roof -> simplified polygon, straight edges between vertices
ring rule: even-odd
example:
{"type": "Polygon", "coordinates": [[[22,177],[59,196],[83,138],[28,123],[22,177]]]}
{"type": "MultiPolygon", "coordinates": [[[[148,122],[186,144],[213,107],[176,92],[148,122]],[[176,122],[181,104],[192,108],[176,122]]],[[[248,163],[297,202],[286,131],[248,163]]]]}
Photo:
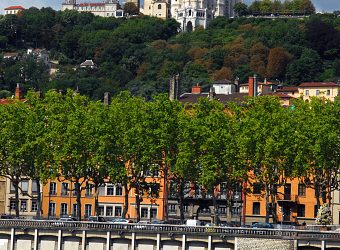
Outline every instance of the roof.
{"type": "Polygon", "coordinates": [[[277,92],[294,92],[298,91],[298,87],[294,86],[284,86],[280,89],[277,89],[277,92]]]}
{"type": "Polygon", "coordinates": [[[105,3],[81,3],[77,6],[82,6],[80,7],[85,6],[92,6],[90,7],[94,6],[92,7],[99,6],[105,6],[105,3]]]}
{"type": "Polygon", "coordinates": [[[295,98],[289,95],[283,93],[279,93],[275,92],[277,93],[269,93],[265,95],[276,96],[280,98],[285,98],[289,99],[294,98],[295,100],[295,98]]]}
{"type": "MultiPolygon", "coordinates": [[[[243,102],[247,100],[248,94],[246,93],[234,93],[226,95],[224,94],[217,94],[215,95],[215,99],[223,103],[224,103],[232,102],[239,103],[243,102]]],[[[201,98],[208,98],[209,93],[191,94],[193,93],[185,93],[180,96],[179,101],[183,103],[194,103],[198,102],[198,99],[201,98]]]]}
{"type": "Polygon", "coordinates": [[[21,6],[10,6],[6,8],[4,9],[6,10],[25,10],[25,8],[21,6]]]}
{"type": "Polygon", "coordinates": [[[231,81],[226,79],[222,79],[218,80],[212,83],[215,84],[233,84],[235,83],[231,81]]]}
{"type": "Polygon", "coordinates": [[[79,65],[81,66],[95,66],[94,62],[91,60],[88,60],[84,61],[84,62],[79,65]]]}
{"type": "Polygon", "coordinates": [[[298,86],[301,87],[336,87],[340,86],[336,83],[332,82],[304,82],[306,83],[302,83],[298,86]]]}

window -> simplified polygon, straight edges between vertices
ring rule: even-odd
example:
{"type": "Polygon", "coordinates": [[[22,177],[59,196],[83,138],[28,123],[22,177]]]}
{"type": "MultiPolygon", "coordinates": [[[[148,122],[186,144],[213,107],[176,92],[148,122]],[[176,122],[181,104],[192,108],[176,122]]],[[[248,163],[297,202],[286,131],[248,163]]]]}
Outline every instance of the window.
{"type": "Polygon", "coordinates": [[[253,215],[260,215],[260,202],[253,202],[253,215]]]}
{"type": "Polygon", "coordinates": [[[306,185],[302,183],[298,184],[298,196],[302,196],[305,197],[306,195],[306,185]]]}
{"type": "Polygon", "coordinates": [[[222,214],[227,214],[227,208],[225,207],[219,207],[218,210],[219,213],[222,214]]]}
{"type": "Polygon", "coordinates": [[[21,200],[20,203],[20,211],[23,212],[27,211],[27,200],[21,200]]]}
{"type": "Polygon", "coordinates": [[[152,208],[151,211],[151,219],[153,219],[157,218],[157,208],[152,208]]]}
{"type": "Polygon", "coordinates": [[[32,194],[37,194],[38,192],[38,188],[37,181],[33,180],[32,183],[32,194]]]}
{"type": "Polygon", "coordinates": [[[62,183],[61,195],[64,196],[68,196],[69,187],[69,183],[62,183]]]}
{"type": "Polygon", "coordinates": [[[309,96],[309,90],[305,90],[305,95],[308,96],[309,96]]]}
{"type": "Polygon", "coordinates": [[[158,9],[162,9],[162,8],[161,4],[158,4],[158,9]]]}
{"type": "Polygon", "coordinates": [[[305,217],[305,205],[301,204],[298,204],[297,211],[297,216],[300,217],[305,217]]]}
{"type": "Polygon", "coordinates": [[[330,90],[327,90],[326,93],[327,96],[331,95],[330,94],[330,90]]]}
{"type": "Polygon", "coordinates": [[[15,188],[12,182],[10,184],[10,193],[15,193],[15,188]]]}
{"type": "Polygon", "coordinates": [[[72,216],[75,217],[79,216],[78,215],[77,206],[78,208],[77,204],[73,204],[72,216]]]}
{"type": "Polygon", "coordinates": [[[318,205],[314,205],[314,217],[316,218],[317,217],[318,209],[319,209],[318,205]]]}
{"type": "Polygon", "coordinates": [[[115,192],[116,190],[115,195],[117,196],[121,196],[122,194],[122,186],[120,185],[116,185],[115,188],[116,188],[115,192]]]}
{"type": "Polygon", "coordinates": [[[22,180],[21,185],[21,189],[22,193],[27,193],[28,191],[29,181],[27,180],[22,180]]]}
{"type": "Polygon", "coordinates": [[[10,210],[15,210],[16,208],[16,201],[14,200],[10,200],[10,210]]]}
{"type": "Polygon", "coordinates": [[[56,183],[54,182],[50,182],[50,187],[49,194],[52,195],[56,195],[56,183]]]}
{"type": "Polygon", "coordinates": [[[104,206],[100,206],[99,205],[98,210],[100,216],[104,216],[104,206]]]}
{"type": "Polygon", "coordinates": [[[85,196],[92,196],[93,194],[93,185],[92,184],[88,184],[86,187],[85,194],[85,196]]]}
{"type": "Polygon", "coordinates": [[[146,219],[148,218],[148,208],[141,208],[141,218],[146,219]]]}
{"type": "Polygon", "coordinates": [[[122,214],[122,207],[120,206],[116,206],[115,209],[115,215],[116,217],[120,217],[122,214]]]}
{"type": "Polygon", "coordinates": [[[90,204],[85,204],[85,208],[84,215],[86,218],[92,215],[92,205],[90,204]]]}
{"type": "Polygon", "coordinates": [[[253,194],[261,194],[262,185],[259,183],[254,183],[253,186],[253,194]]]}
{"type": "Polygon", "coordinates": [[[56,204],[54,203],[49,203],[49,216],[55,216],[56,214],[56,210],[55,207],[56,209],[56,204]]]}
{"type": "Polygon", "coordinates": [[[184,213],[188,213],[188,209],[190,207],[187,205],[183,205],[183,209],[184,213]]]}
{"type": "Polygon", "coordinates": [[[113,216],[113,207],[111,206],[107,206],[106,209],[106,216],[113,216]]]}
{"type": "Polygon", "coordinates": [[[107,190],[106,194],[109,195],[114,195],[114,186],[110,184],[111,185],[107,185],[107,190]]]}
{"type": "Polygon", "coordinates": [[[316,95],[317,97],[320,93],[320,90],[316,90],[316,95]]]}
{"type": "Polygon", "coordinates": [[[36,212],[38,209],[38,205],[37,200],[32,200],[31,205],[31,210],[32,212],[36,212]]]}
{"type": "Polygon", "coordinates": [[[60,212],[60,216],[64,216],[68,214],[68,207],[67,203],[61,203],[60,212]]]}
{"type": "Polygon", "coordinates": [[[169,213],[176,213],[176,205],[174,204],[169,204],[169,213]]]}

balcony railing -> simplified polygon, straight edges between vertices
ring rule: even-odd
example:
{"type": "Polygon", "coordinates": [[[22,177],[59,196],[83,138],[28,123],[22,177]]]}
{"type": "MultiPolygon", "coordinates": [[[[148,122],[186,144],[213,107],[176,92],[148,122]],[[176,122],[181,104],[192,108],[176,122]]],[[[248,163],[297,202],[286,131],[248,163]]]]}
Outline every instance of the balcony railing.
{"type": "Polygon", "coordinates": [[[283,201],[292,202],[296,202],[298,201],[298,197],[297,195],[285,194],[280,194],[282,193],[276,195],[277,202],[278,201],[283,201]]]}
{"type": "Polygon", "coordinates": [[[175,234],[214,235],[222,238],[229,237],[235,237],[239,236],[254,237],[279,238],[292,239],[304,239],[323,240],[327,239],[340,240],[340,234],[337,232],[324,232],[308,230],[276,229],[238,228],[240,227],[206,227],[196,226],[168,225],[160,225],[152,224],[148,225],[132,224],[120,224],[96,222],[77,222],[41,220],[4,220],[0,219],[0,227],[3,229],[30,229],[59,230],[70,230],[101,231],[124,232],[128,233],[141,231],[147,234],[165,233],[170,234],[175,234]]]}

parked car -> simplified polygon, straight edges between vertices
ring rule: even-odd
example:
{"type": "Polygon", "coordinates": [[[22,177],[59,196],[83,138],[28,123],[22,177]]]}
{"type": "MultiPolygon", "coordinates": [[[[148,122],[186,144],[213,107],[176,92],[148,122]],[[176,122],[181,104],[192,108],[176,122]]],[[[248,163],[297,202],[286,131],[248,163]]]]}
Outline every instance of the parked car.
{"type": "Polygon", "coordinates": [[[273,229],[274,227],[271,223],[267,223],[259,222],[258,223],[254,223],[252,226],[252,228],[264,228],[273,229]]]}
{"type": "Polygon", "coordinates": [[[188,219],[186,222],[186,226],[201,226],[201,222],[199,220],[193,219],[188,219]]]}
{"type": "Polygon", "coordinates": [[[152,224],[148,221],[139,221],[135,226],[136,229],[141,229],[145,228],[149,225],[152,224]]]}
{"type": "Polygon", "coordinates": [[[153,224],[169,224],[169,222],[162,220],[154,220],[150,223],[153,224]]]}
{"type": "Polygon", "coordinates": [[[112,219],[111,222],[113,223],[117,223],[124,224],[133,223],[133,221],[128,219],[120,218],[114,218],[116,219],[112,219]]]}
{"type": "Polygon", "coordinates": [[[86,220],[93,222],[106,222],[105,218],[104,218],[100,216],[91,216],[86,220]]]}

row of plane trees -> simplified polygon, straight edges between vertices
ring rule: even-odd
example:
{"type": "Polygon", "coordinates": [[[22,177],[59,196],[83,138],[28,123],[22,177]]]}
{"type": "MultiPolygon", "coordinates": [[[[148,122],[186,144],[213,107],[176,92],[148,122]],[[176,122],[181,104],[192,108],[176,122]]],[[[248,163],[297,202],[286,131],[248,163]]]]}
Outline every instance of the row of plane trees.
{"type": "MultiPolygon", "coordinates": [[[[331,192],[339,186],[340,140],[340,101],[331,102],[323,99],[312,99],[309,103],[297,99],[291,107],[283,107],[278,98],[271,96],[255,97],[241,104],[230,103],[226,105],[214,100],[203,98],[197,103],[183,106],[179,101],[170,101],[166,95],[158,95],[149,100],[134,96],[127,92],[123,92],[112,98],[109,104],[91,100],[70,89],[64,94],[51,90],[41,97],[39,93],[29,91],[24,102],[12,100],[8,104],[0,105],[0,174],[11,181],[15,190],[15,200],[19,200],[20,183],[23,177],[36,180],[39,190],[48,180],[57,178],[72,182],[78,206],[77,214],[81,217],[81,192],[85,182],[91,182],[94,188],[95,197],[98,197],[98,187],[108,182],[123,185],[126,197],[122,217],[126,216],[128,206],[127,191],[134,190],[136,195],[137,212],[140,199],[147,192],[150,197],[158,197],[161,186],[149,181],[143,173],[159,171],[165,179],[169,179],[176,184],[181,217],[184,221],[183,205],[185,192],[184,187],[187,182],[197,183],[211,194],[216,217],[218,207],[214,190],[221,183],[227,183],[231,187],[239,183],[261,183],[267,204],[275,202],[275,190],[290,178],[298,178],[308,186],[317,189],[316,196],[318,204],[331,202],[331,192]]],[[[38,191],[38,208],[37,217],[41,215],[41,195],[38,191]]],[[[275,213],[267,206],[266,219],[275,213]]],[[[98,214],[98,199],[96,198],[95,209],[98,214]]],[[[19,216],[19,209],[17,205],[15,216],[19,216]]],[[[242,191],[252,192],[250,188],[242,191]]],[[[137,220],[141,219],[138,212],[137,220]]]]}

